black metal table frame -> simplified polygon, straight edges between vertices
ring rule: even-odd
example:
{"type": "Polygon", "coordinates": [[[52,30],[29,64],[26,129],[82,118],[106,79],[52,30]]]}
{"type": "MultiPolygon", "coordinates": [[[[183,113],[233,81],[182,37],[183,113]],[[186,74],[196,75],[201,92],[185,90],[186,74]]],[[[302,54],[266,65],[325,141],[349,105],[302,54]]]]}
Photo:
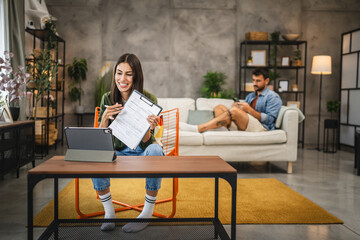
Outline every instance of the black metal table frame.
{"type": "Polygon", "coordinates": [[[237,173],[232,173],[228,174],[226,173],[184,174],[179,173],[169,174],[145,174],[140,173],[136,174],[28,174],[28,181],[27,185],[28,191],[28,239],[33,240],[33,190],[37,183],[44,179],[53,178],[54,180],[54,220],[46,229],[38,239],[48,239],[53,232],[56,240],[58,237],[58,226],[62,223],[82,223],[117,222],[144,222],[144,220],[147,222],[212,222],[214,226],[214,238],[217,239],[219,235],[221,239],[236,239],[236,202],[237,180],[237,173]],[[189,218],[143,219],[58,219],[58,178],[101,178],[103,177],[118,178],[142,178],[146,177],[155,178],[171,178],[175,177],[182,178],[215,178],[215,213],[214,218],[189,218]],[[218,200],[219,178],[222,178],[228,182],[232,188],[231,227],[231,238],[228,235],[218,217],[218,200]]]}

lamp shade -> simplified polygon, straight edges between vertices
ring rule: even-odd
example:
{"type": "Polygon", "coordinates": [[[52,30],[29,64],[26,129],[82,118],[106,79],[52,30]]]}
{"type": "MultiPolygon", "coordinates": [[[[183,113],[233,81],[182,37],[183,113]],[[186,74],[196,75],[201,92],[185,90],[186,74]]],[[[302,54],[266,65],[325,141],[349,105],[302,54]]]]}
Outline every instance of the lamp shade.
{"type": "Polygon", "coordinates": [[[328,75],[332,73],[331,66],[331,56],[323,55],[318,55],[320,56],[315,56],[313,57],[311,73],[314,74],[319,74],[328,75]]]}

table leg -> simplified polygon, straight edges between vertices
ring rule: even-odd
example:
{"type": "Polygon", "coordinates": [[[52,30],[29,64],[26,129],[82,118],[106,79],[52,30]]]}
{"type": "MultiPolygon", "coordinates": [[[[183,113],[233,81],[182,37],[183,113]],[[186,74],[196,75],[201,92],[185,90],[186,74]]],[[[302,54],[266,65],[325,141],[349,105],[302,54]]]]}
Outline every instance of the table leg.
{"type": "Polygon", "coordinates": [[[46,177],[42,177],[30,175],[28,173],[27,180],[27,210],[28,208],[27,213],[28,233],[28,240],[32,240],[33,238],[33,190],[36,184],[40,181],[44,179],[46,177]]]}
{"type": "Polygon", "coordinates": [[[54,178],[54,219],[55,225],[54,236],[55,240],[59,239],[58,238],[58,178],[54,178]]]}
{"type": "Polygon", "coordinates": [[[28,230],[28,240],[32,240],[33,238],[33,188],[32,179],[30,175],[28,175],[27,187],[28,191],[27,197],[28,201],[27,200],[28,206],[27,205],[28,212],[27,216],[28,230]]]}
{"type": "Polygon", "coordinates": [[[232,189],[232,193],[231,212],[231,239],[235,240],[236,238],[236,211],[237,185],[237,173],[231,175],[227,175],[223,177],[230,185],[232,189]]]}
{"type": "MultiPolygon", "coordinates": [[[[219,178],[217,177],[215,177],[215,219],[218,220],[218,198],[219,182],[219,178]]],[[[215,230],[214,233],[214,239],[217,239],[218,237],[218,232],[216,227],[213,229],[215,230]]]]}

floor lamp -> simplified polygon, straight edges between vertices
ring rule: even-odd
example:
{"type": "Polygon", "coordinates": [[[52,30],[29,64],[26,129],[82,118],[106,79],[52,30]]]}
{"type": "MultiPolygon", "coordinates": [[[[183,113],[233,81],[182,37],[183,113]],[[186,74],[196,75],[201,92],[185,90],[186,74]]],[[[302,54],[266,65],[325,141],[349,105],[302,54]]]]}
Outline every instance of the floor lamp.
{"type": "Polygon", "coordinates": [[[329,75],[332,73],[331,68],[331,56],[321,55],[317,56],[313,57],[312,65],[311,74],[315,74],[320,75],[320,86],[319,103],[318,122],[318,131],[317,148],[320,152],[320,123],[321,107],[321,103],[322,79],[322,75],[329,75]]]}

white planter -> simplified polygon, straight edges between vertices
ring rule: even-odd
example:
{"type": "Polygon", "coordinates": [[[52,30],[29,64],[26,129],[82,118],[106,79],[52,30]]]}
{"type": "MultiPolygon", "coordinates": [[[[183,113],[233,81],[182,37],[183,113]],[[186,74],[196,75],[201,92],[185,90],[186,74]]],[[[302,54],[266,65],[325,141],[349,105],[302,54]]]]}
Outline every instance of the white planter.
{"type": "Polygon", "coordinates": [[[76,113],[80,114],[84,113],[84,106],[78,106],[80,105],[76,106],[76,113]]]}

